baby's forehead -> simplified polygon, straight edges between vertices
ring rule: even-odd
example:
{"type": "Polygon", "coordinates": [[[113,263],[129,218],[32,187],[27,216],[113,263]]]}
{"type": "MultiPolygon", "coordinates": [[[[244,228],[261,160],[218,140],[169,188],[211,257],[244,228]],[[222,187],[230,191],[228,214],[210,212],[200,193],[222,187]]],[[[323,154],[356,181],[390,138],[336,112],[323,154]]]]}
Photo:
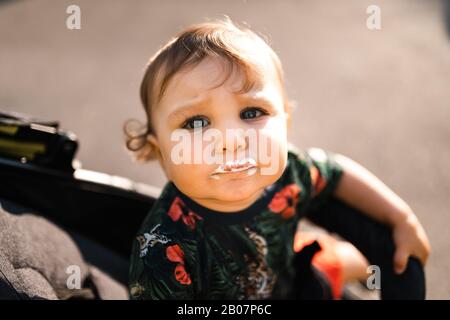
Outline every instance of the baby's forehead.
{"type": "Polygon", "coordinates": [[[261,90],[266,87],[271,86],[279,87],[281,91],[281,84],[279,80],[275,65],[270,59],[258,58],[248,61],[246,65],[242,65],[228,61],[219,57],[206,57],[195,65],[186,67],[177,72],[172,78],[165,91],[163,97],[175,92],[179,93],[188,92],[205,92],[223,86],[233,93],[246,93],[250,91],[256,92],[261,90]]]}
{"type": "Polygon", "coordinates": [[[260,69],[254,68],[250,70],[250,74],[246,75],[245,69],[233,68],[221,60],[206,58],[196,66],[180,71],[177,75],[173,77],[154,112],[160,114],[160,116],[174,122],[178,119],[187,117],[190,113],[201,112],[210,107],[209,102],[218,108],[229,101],[239,101],[243,103],[254,103],[261,104],[274,111],[282,109],[284,100],[282,89],[275,72],[264,66],[260,69]],[[228,77],[223,75],[232,70],[228,77]],[[246,82],[251,83],[246,89],[246,82]]]}

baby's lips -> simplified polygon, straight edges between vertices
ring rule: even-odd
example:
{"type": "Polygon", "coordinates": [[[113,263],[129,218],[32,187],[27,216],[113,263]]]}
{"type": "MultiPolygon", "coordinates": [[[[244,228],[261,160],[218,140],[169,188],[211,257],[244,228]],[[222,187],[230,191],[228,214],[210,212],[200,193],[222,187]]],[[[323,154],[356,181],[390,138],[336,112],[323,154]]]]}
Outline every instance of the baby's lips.
{"type": "Polygon", "coordinates": [[[229,161],[219,166],[212,174],[212,175],[222,173],[227,173],[243,171],[256,166],[256,161],[252,158],[245,158],[245,159],[229,161]]]}

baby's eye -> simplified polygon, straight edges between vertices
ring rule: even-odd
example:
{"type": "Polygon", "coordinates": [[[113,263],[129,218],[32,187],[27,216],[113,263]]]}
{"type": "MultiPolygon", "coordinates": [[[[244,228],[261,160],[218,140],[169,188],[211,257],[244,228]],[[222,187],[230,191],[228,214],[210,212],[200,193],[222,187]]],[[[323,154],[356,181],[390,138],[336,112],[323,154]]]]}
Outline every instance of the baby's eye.
{"type": "Polygon", "coordinates": [[[258,118],[264,115],[265,115],[269,114],[264,110],[260,108],[256,107],[247,107],[247,108],[243,110],[240,114],[240,118],[244,120],[258,118]]]}
{"type": "Polygon", "coordinates": [[[187,129],[189,130],[202,128],[208,125],[209,123],[208,119],[205,118],[200,116],[196,116],[187,120],[182,127],[182,128],[187,129]]]}

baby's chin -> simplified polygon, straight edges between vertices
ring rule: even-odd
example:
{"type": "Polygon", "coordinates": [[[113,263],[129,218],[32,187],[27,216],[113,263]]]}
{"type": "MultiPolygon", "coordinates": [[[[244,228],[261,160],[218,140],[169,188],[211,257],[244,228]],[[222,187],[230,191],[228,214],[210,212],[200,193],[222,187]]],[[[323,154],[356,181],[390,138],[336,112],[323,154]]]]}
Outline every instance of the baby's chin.
{"type": "Polygon", "coordinates": [[[241,186],[234,188],[224,188],[219,190],[215,190],[214,194],[211,194],[211,198],[214,198],[219,201],[226,202],[233,202],[237,203],[245,201],[253,198],[264,189],[264,186],[260,186],[254,185],[255,186],[245,187],[241,186]]]}
{"type": "Polygon", "coordinates": [[[192,199],[209,201],[230,205],[246,203],[250,204],[258,199],[262,194],[265,188],[276,182],[284,170],[278,170],[274,175],[263,175],[259,169],[256,172],[250,175],[243,174],[237,175],[219,174],[218,178],[211,178],[210,173],[197,172],[198,175],[191,175],[188,177],[180,171],[174,182],[180,190],[192,199]]]}
{"type": "Polygon", "coordinates": [[[257,194],[261,194],[264,189],[276,181],[277,177],[262,176],[258,174],[257,175],[240,179],[228,179],[210,180],[207,185],[209,186],[208,190],[209,196],[221,201],[240,202],[256,196],[257,194]]]}

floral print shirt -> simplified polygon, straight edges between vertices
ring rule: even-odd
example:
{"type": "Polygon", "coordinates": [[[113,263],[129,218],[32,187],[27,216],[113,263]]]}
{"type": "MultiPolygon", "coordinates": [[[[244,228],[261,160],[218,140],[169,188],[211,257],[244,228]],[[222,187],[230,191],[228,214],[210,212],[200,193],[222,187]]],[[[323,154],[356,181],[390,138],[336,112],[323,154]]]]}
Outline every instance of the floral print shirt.
{"type": "Polygon", "coordinates": [[[342,174],[342,169],[335,160],[335,154],[316,148],[303,151],[291,146],[288,153],[288,163],[281,177],[273,184],[265,188],[263,195],[245,210],[226,214],[206,208],[195,202],[179,191],[172,182],[168,182],[143,223],[132,246],[129,289],[131,299],[282,299],[295,274],[292,262],[294,256],[293,243],[298,221],[310,210],[317,209],[329,199],[342,174]]]}

